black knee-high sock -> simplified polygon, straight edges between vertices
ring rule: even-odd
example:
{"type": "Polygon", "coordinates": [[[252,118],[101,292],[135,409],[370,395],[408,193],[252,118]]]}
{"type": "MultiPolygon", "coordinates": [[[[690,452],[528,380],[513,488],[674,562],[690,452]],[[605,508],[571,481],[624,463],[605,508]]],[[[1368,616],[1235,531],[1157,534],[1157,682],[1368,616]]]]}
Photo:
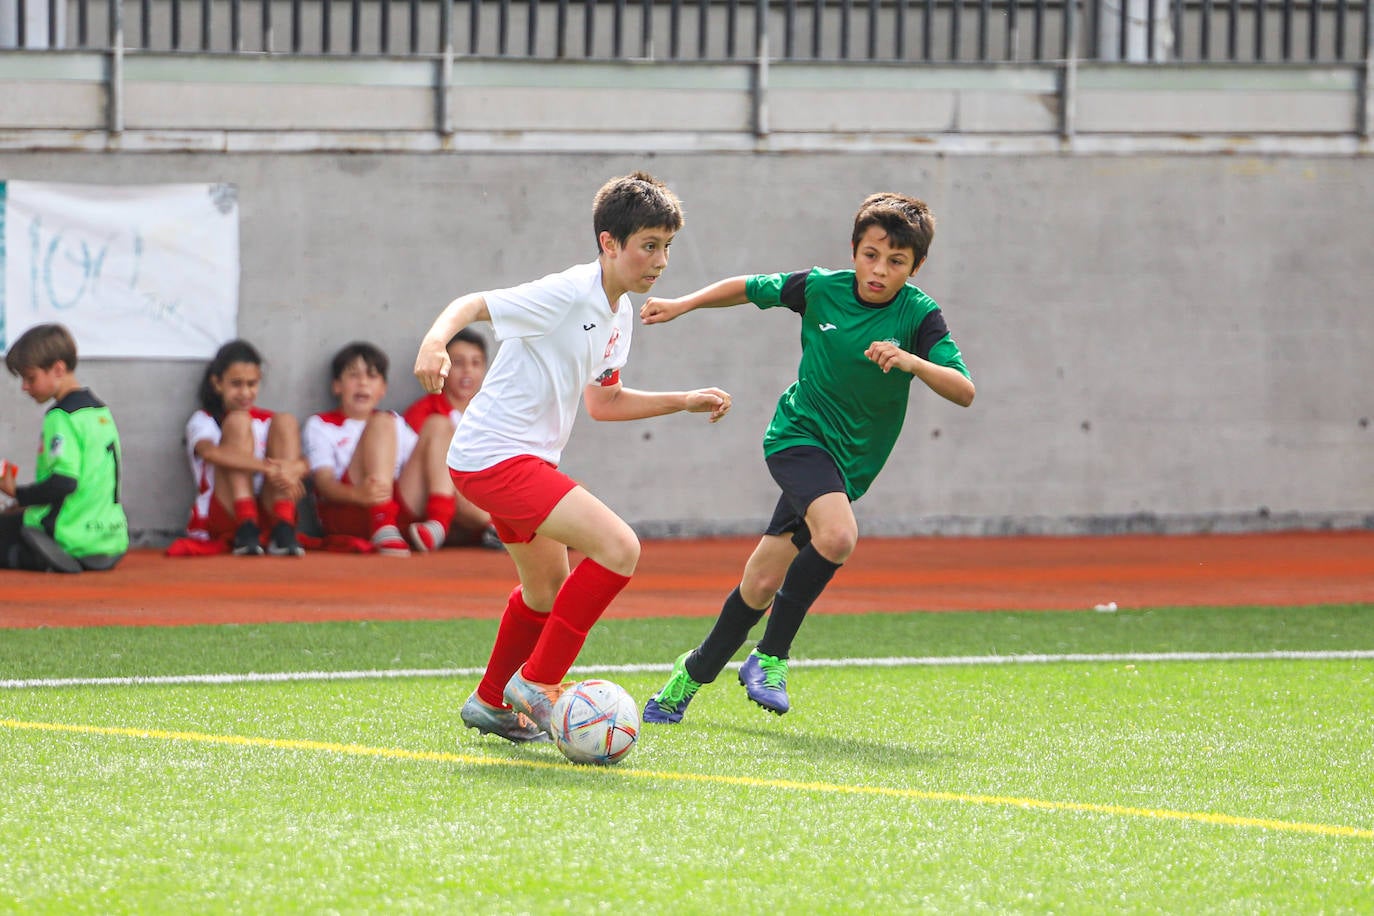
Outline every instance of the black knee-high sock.
{"type": "Polygon", "coordinates": [[[756,610],[743,601],[737,586],[727,598],[712,629],[704,641],[689,655],[684,664],[690,677],[703,684],[712,682],[743,644],[751,628],[764,616],[765,610],[756,610]]]}
{"type": "Polygon", "coordinates": [[[806,544],[790,565],[773,605],[765,631],[757,646],[759,653],[787,659],[793,641],[807,613],[841,565],[832,562],[817,552],[812,544],[806,544]]]}

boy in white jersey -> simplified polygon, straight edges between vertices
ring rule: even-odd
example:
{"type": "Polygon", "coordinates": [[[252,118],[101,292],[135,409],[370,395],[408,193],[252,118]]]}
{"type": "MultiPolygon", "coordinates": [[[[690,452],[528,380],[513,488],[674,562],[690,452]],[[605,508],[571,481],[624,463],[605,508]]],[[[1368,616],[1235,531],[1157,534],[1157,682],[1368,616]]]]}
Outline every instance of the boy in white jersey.
{"type": "MultiPolygon", "coordinates": [[[[424,461],[411,458],[433,450],[396,412],[378,408],[387,391],[388,356],[373,344],[357,341],[342,348],[331,361],[333,393],[338,400],[338,409],[310,416],[303,430],[304,445],[316,490],[318,514],[325,535],[368,539],[376,553],[389,556],[409,556],[411,546],[401,534],[423,520],[428,494],[424,486],[424,461]]],[[[431,549],[422,542],[413,542],[417,550],[431,549]]]]}
{"type": "Polygon", "coordinates": [[[466,726],[516,742],[548,740],[550,712],[590,628],[629,581],[639,559],[640,543],[630,526],[593,495],[557,469],[581,399],[593,420],[632,420],[683,411],[708,413],[714,423],[730,410],[730,394],[716,388],[674,392],[641,392],[621,386],[620,372],[627,359],[634,317],[628,293],[647,293],[668,263],[668,248],[683,222],[680,201],[665,185],[643,171],[607,181],[593,199],[593,226],[598,248],[597,259],[513,288],[464,295],[448,305],[424,337],[414,371],[427,393],[440,391],[451,366],[445,346],[458,330],[481,319],[491,322],[500,345],[484,383],[470,404],[452,440],[447,463],[460,494],[489,513],[516,566],[520,583],[510,594],[484,676],[460,712],[466,726]],[[568,548],[580,551],[586,557],[570,573],[568,548]]]}

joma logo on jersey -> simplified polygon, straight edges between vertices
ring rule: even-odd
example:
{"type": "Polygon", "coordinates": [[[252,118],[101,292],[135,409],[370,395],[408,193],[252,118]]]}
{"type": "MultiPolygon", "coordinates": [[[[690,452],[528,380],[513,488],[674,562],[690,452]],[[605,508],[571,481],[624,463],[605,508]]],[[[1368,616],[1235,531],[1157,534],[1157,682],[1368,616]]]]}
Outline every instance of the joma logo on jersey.
{"type": "Polygon", "coordinates": [[[836,329],[837,327],[835,324],[826,322],[818,325],[818,329],[823,332],[836,329]]]}

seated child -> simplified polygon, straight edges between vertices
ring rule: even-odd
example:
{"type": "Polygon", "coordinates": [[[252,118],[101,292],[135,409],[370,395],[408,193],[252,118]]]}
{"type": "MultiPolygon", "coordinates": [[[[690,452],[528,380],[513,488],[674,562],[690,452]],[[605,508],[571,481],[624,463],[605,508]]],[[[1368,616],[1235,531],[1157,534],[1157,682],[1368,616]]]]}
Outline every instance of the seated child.
{"type": "Polygon", "coordinates": [[[128,524],[120,499],[121,448],[118,432],[109,408],[76,379],[77,348],[71,333],[60,324],[41,324],[28,329],[5,354],[9,372],[22,379],[22,389],[38,404],[53,401],[44,416],[33,484],[18,486],[14,466],[8,462],[0,478],[0,492],[14,499],[18,508],[0,516],[0,568],[72,572],[112,569],[128,551],[128,524]]]}
{"type": "Polygon", "coordinates": [[[233,340],[221,347],[206,368],[199,390],[200,408],[191,415],[186,426],[185,441],[190,467],[197,491],[187,528],[189,537],[202,541],[221,541],[230,545],[235,555],[250,556],[263,555],[263,527],[269,531],[265,552],[275,556],[299,556],[304,553],[296,534],[297,504],[304,495],[309,469],[301,454],[300,426],[293,415],[259,408],[255,402],[262,379],[262,358],[254,346],[243,340],[233,340]],[[269,524],[259,523],[263,515],[269,524]]]}
{"type": "Polygon", "coordinates": [[[398,413],[377,407],[386,395],[389,358],[372,343],[353,342],[341,349],[331,361],[333,395],[338,399],[338,409],[310,416],[304,427],[304,447],[316,490],[317,509],[324,535],[367,539],[375,552],[390,556],[408,556],[412,545],[422,553],[442,544],[440,539],[426,540],[424,533],[434,534],[435,528],[424,523],[441,521],[421,512],[444,512],[442,493],[437,505],[430,502],[431,488],[424,461],[412,458],[446,450],[450,435],[434,425],[417,434],[398,413]],[[401,535],[402,527],[414,534],[410,543],[401,535]]]}
{"type": "MultiPolygon", "coordinates": [[[[440,546],[468,546],[477,544],[494,549],[502,549],[488,513],[459,495],[448,472],[447,457],[449,443],[460,419],[485,378],[488,362],[487,340],[472,328],[463,328],[448,342],[447,351],[453,365],[441,392],[420,396],[403,413],[409,426],[432,445],[432,453],[426,454],[424,479],[429,491],[426,507],[427,521],[412,524],[410,531],[410,541],[425,544],[427,550],[440,546]],[[428,437],[425,430],[427,426],[436,427],[428,437]]],[[[401,480],[402,495],[407,504],[418,505],[418,495],[413,488],[421,475],[403,473],[401,480]]]]}

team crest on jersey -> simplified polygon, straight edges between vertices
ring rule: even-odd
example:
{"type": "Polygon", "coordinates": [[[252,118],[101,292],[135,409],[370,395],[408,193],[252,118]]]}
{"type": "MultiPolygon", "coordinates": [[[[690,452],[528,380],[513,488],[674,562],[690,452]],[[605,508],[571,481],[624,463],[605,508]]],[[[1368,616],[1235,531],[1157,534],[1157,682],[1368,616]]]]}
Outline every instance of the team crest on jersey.
{"type": "Polygon", "coordinates": [[[895,338],[889,337],[884,342],[892,344],[892,345],[901,348],[901,342],[895,338]]]}
{"type": "Polygon", "coordinates": [[[59,436],[54,436],[51,440],[48,447],[48,453],[51,458],[55,459],[61,456],[63,445],[63,439],[59,436]]]}
{"type": "Polygon", "coordinates": [[[620,335],[619,328],[614,328],[607,345],[602,358],[609,358],[612,353],[620,335]]]}

